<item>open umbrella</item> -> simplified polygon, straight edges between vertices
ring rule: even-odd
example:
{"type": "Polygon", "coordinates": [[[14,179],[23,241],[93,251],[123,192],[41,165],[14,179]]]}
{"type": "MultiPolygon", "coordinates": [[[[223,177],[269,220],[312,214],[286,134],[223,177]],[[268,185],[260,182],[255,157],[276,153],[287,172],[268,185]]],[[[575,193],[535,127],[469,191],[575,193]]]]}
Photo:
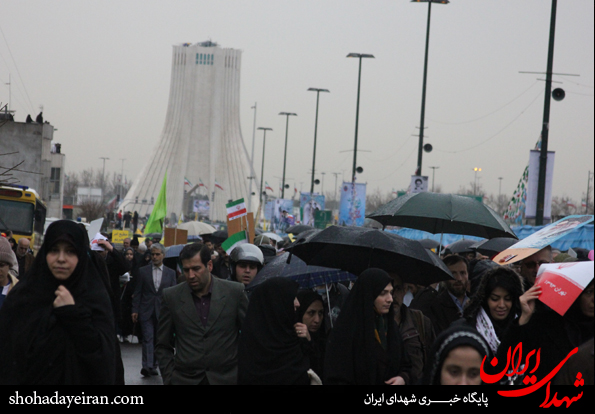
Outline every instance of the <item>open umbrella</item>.
{"type": "Polygon", "coordinates": [[[351,273],[358,275],[367,268],[376,267],[389,272],[396,272],[401,276],[404,282],[425,285],[452,279],[452,275],[444,263],[433,253],[425,248],[417,241],[404,238],[395,234],[372,228],[331,226],[318,232],[313,232],[306,237],[298,241],[287,250],[303,260],[309,265],[323,266],[342,269],[351,273]]]}
{"type": "Polygon", "coordinates": [[[276,241],[277,242],[282,242],[284,238],[275,233],[269,232],[264,232],[266,233],[262,233],[262,235],[266,236],[270,239],[272,239],[276,241]]]}
{"type": "Polygon", "coordinates": [[[186,245],[187,244],[177,244],[179,245],[174,245],[166,247],[165,252],[164,258],[179,257],[179,255],[181,251],[186,245]]]}
{"type": "Polygon", "coordinates": [[[503,237],[518,238],[515,234],[499,215],[488,206],[472,198],[459,195],[423,192],[399,197],[382,206],[366,217],[371,218],[381,223],[385,226],[398,226],[427,231],[432,234],[445,233],[468,235],[490,239],[497,237],[503,237]]]}
{"type": "Polygon", "coordinates": [[[295,235],[300,234],[300,233],[314,229],[314,227],[307,225],[301,224],[297,224],[286,228],[286,233],[291,233],[295,235]]]}
{"type": "Polygon", "coordinates": [[[147,233],[149,234],[145,234],[142,236],[146,238],[157,239],[161,239],[162,237],[162,233],[147,233]]]}
{"type": "MultiPolygon", "coordinates": [[[[468,253],[476,251],[472,246],[478,242],[475,240],[463,239],[452,243],[446,246],[446,251],[453,254],[468,253]]],[[[509,238],[510,240],[515,241],[515,239],[509,238]]]]}
{"type": "Polygon", "coordinates": [[[287,252],[285,252],[270,261],[255,277],[251,283],[246,287],[246,291],[250,291],[264,281],[273,277],[287,277],[298,282],[303,289],[307,289],[326,284],[354,280],[358,277],[344,270],[317,266],[310,266],[298,257],[287,252]]]}
{"type": "Polygon", "coordinates": [[[423,240],[418,240],[419,242],[424,248],[429,249],[437,249],[440,245],[440,243],[439,242],[432,239],[421,239],[423,240]]]}
{"type": "Polygon", "coordinates": [[[510,247],[518,241],[511,238],[492,238],[494,239],[484,240],[475,243],[472,247],[477,251],[482,254],[487,256],[492,257],[510,247]]]}
{"type": "Polygon", "coordinates": [[[229,237],[227,231],[222,230],[218,230],[208,236],[208,240],[209,238],[214,244],[223,243],[229,237]]]}
{"type": "Polygon", "coordinates": [[[212,234],[217,230],[209,224],[203,222],[195,221],[191,221],[189,222],[182,223],[177,226],[178,229],[188,230],[188,236],[193,236],[205,234],[212,234]]]}

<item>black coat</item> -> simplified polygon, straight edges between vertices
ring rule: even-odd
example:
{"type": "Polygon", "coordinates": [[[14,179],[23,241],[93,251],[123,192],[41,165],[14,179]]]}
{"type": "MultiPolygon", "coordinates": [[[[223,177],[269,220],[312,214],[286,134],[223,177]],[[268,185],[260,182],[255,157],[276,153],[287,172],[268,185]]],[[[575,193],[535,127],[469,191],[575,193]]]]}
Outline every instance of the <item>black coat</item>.
{"type": "Polygon", "coordinates": [[[413,299],[410,305],[410,308],[419,310],[430,319],[436,335],[438,335],[455,321],[461,318],[462,314],[445,288],[436,294],[433,293],[428,289],[435,290],[428,286],[421,295],[413,299]]]}
{"type": "MultiPolygon", "coordinates": [[[[511,355],[517,345],[522,342],[523,363],[525,361],[525,357],[530,351],[540,349],[540,363],[533,375],[539,380],[547,375],[568,355],[570,351],[586,342],[593,337],[593,318],[583,317],[576,303],[562,316],[541,303],[538,309],[527,324],[519,326],[518,320],[514,321],[504,335],[497,353],[498,365],[492,370],[497,373],[502,371],[507,361],[507,352],[510,347],[511,355]]],[[[530,359],[528,372],[535,367],[535,355],[530,359]]]]}
{"type": "Polygon", "coordinates": [[[115,333],[113,313],[105,284],[91,257],[86,234],[75,222],[61,220],[53,223],[48,227],[43,244],[32,267],[24,279],[15,285],[0,311],[0,384],[60,385],[114,384],[116,367],[115,333]],[[67,242],[76,252],[79,261],[72,274],[66,280],[57,280],[49,269],[46,256],[57,242],[67,242]],[[64,286],[74,298],[74,305],[54,306],[57,286],[64,286]]]}

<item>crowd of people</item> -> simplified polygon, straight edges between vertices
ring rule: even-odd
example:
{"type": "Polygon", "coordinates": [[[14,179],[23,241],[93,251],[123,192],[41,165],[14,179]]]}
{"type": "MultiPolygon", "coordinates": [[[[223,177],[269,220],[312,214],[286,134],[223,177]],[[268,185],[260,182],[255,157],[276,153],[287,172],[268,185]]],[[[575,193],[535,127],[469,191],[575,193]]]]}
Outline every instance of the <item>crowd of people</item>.
{"type": "Polygon", "coordinates": [[[122,248],[102,239],[90,241],[82,225],[62,219],[49,225],[41,248],[34,256],[24,238],[12,246],[8,238],[0,236],[0,384],[124,384],[124,371],[119,344],[136,336],[142,344],[142,377],[161,376],[164,384],[264,385],[481,385],[483,370],[503,386],[520,384],[531,367],[509,368],[507,355],[521,343],[525,355],[540,348],[540,363],[529,371],[538,378],[545,378],[575,347],[579,349],[553,379],[556,384],[573,384],[579,371],[586,384],[593,384],[593,279],[563,316],[538,300],[543,290],[534,282],[540,266],[547,263],[591,260],[585,255],[569,255],[548,247],[512,265],[500,265],[474,252],[441,255],[441,259],[454,278],[427,286],[405,283],[397,261],[390,271],[370,266],[351,283],[335,283],[304,289],[288,277],[259,278],[258,274],[284,250],[265,235],[234,248],[229,255],[221,245],[225,239],[204,235],[202,241],[186,244],[171,267],[166,264],[165,247],[156,240],[125,239],[122,248]]]}

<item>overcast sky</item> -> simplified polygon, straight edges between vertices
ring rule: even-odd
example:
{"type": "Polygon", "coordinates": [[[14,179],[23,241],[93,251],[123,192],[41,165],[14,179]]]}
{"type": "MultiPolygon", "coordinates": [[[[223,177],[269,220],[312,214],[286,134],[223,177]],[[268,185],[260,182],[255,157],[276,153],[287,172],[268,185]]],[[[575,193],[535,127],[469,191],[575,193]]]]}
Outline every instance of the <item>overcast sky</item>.
{"type": "MultiPolygon", "coordinates": [[[[67,157],[67,172],[102,168],[102,157],[109,157],[105,172],[123,171],[130,181],[135,179],[160,137],[168,103],[173,45],[211,40],[226,48],[242,49],[240,120],[243,137],[250,154],[253,138],[254,106],[257,102],[256,126],[274,128],[267,134],[265,178],[276,189],[282,174],[286,119],[279,112],[298,113],[289,119],[287,180],[309,192],[316,100],[316,93],[306,91],[310,87],[330,89],[330,93],[320,95],[317,167],[324,175],[324,192],[333,192],[336,172],[348,181],[353,160],[358,70],[358,60],[345,58],[349,52],[374,54],[375,58],[363,60],[359,120],[358,163],[365,171],[357,179],[368,183],[368,192],[406,189],[416,168],[428,5],[401,0],[220,0],[214,1],[100,0],[3,0],[0,15],[0,102],[9,101],[9,73],[16,120],[23,123],[28,113],[34,118],[40,110],[55,127],[54,142],[60,142],[67,157]]],[[[478,180],[488,193],[498,195],[500,179],[502,193],[511,196],[528,161],[529,153],[539,138],[544,112],[545,75],[518,73],[522,71],[546,72],[551,0],[453,0],[448,5],[432,5],[426,108],[426,139],[435,149],[423,156],[423,174],[432,178],[431,166],[435,166],[435,184],[452,193],[474,181],[474,167],[482,167],[478,180]]],[[[566,90],[565,100],[551,103],[549,149],[556,152],[553,193],[580,202],[587,188],[588,171],[594,171],[594,1],[576,0],[558,2],[553,72],[580,76],[554,76],[554,86],[566,90]]],[[[255,168],[261,170],[262,130],[256,133],[255,168]]]]}

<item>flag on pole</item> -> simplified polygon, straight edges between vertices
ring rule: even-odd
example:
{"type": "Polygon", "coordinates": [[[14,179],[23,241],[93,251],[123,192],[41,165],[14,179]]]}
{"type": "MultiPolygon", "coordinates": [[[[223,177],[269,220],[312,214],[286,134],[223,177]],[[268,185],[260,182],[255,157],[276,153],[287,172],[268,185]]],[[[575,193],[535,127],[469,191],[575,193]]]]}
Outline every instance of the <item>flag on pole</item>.
{"type": "Polygon", "coordinates": [[[566,204],[567,204],[568,207],[571,207],[576,208],[576,205],[569,200],[568,200],[566,204]]]}
{"type": "Polygon", "coordinates": [[[247,215],[247,211],[244,199],[242,197],[241,199],[234,201],[230,203],[226,204],[227,213],[229,220],[231,220],[242,217],[247,215]]]}
{"type": "Polygon", "coordinates": [[[188,185],[188,186],[192,187],[192,185],[190,181],[186,178],[184,178],[184,185],[188,185]]]}
{"type": "Polygon", "coordinates": [[[243,244],[248,243],[247,234],[245,230],[236,233],[231,236],[222,243],[221,246],[226,252],[228,255],[238,246],[243,244]]]}
{"type": "Polygon", "coordinates": [[[215,180],[215,187],[220,188],[218,189],[224,190],[222,186],[215,180]]]}
{"type": "Polygon", "coordinates": [[[199,187],[205,187],[208,191],[208,187],[204,184],[200,178],[199,179],[199,187]]]}
{"type": "Polygon", "coordinates": [[[106,207],[108,210],[112,210],[115,209],[117,200],[117,196],[115,196],[109,200],[106,205],[106,207]]]}
{"type": "Polygon", "coordinates": [[[271,185],[267,184],[269,183],[265,181],[265,191],[268,190],[273,191],[273,188],[269,186],[271,185]]]}
{"type": "Polygon", "coordinates": [[[167,184],[167,171],[164,176],[164,177],[160,191],[144,230],[144,234],[151,233],[162,233],[163,229],[163,221],[166,216],[167,212],[166,190],[167,184]]]}
{"type": "Polygon", "coordinates": [[[587,204],[585,200],[582,200],[581,205],[583,207],[587,207],[587,204]]]}

